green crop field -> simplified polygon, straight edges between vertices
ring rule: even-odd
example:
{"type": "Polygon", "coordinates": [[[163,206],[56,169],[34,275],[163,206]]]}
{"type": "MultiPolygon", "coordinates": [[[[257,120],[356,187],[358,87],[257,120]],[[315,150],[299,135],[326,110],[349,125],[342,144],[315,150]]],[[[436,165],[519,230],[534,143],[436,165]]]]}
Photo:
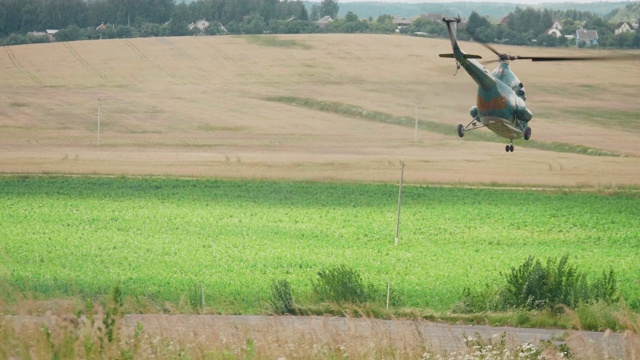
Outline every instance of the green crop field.
{"type": "Polygon", "coordinates": [[[195,289],[204,289],[207,305],[220,313],[264,313],[272,281],[282,279],[290,281],[296,302],[310,301],[311,283],[320,269],[343,264],[358,271],[384,295],[389,277],[400,306],[446,310],[454,304],[466,286],[476,290],[501,279],[500,273],[520,264],[530,254],[542,259],[569,253],[571,262],[594,277],[611,268],[616,272],[621,295],[636,309],[640,298],[640,199],[635,192],[600,194],[575,191],[545,191],[408,186],[404,188],[399,243],[394,245],[399,187],[394,185],[284,182],[65,177],[0,177],[0,268],[1,280],[20,290],[48,298],[70,295],[90,297],[108,293],[119,284],[127,297],[157,303],[187,301],[195,289]]]}

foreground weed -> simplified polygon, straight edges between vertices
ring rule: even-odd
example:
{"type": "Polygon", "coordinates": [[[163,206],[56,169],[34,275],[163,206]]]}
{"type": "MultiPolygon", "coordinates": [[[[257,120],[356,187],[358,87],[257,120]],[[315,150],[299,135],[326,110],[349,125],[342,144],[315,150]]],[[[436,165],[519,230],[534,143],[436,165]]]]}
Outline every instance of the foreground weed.
{"type": "Polygon", "coordinates": [[[288,314],[296,314],[296,309],[294,303],[290,285],[287,280],[279,280],[273,282],[271,288],[271,295],[270,304],[274,313],[279,315],[288,314]]]}
{"type": "Polygon", "coordinates": [[[509,340],[506,333],[496,335],[489,339],[485,339],[480,334],[476,333],[472,336],[464,335],[464,340],[468,350],[460,356],[454,354],[454,358],[473,359],[521,359],[530,360],[571,357],[571,350],[564,344],[557,346],[549,341],[541,341],[536,345],[528,343],[516,344],[509,340]]]}

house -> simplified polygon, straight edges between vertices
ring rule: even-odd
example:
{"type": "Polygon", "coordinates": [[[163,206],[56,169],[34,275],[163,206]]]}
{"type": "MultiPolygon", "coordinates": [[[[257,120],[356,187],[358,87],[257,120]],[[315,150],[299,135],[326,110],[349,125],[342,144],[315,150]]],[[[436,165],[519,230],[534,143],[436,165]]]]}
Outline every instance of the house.
{"type": "Polygon", "coordinates": [[[28,31],[27,36],[31,36],[39,38],[43,38],[46,37],[48,42],[54,42],[58,39],[56,39],[56,35],[59,30],[53,30],[47,29],[49,30],[41,31],[35,31],[29,32],[28,31]]]}
{"type": "Polygon", "coordinates": [[[551,29],[562,30],[563,28],[562,26],[558,21],[554,21],[554,22],[550,28],[551,29]]]}
{"type": "Polygon", "coordinates": [[[333,19],[329,16],[325,16],[322,18],[315,22],[321,28],[322,28],[326,27],[329,23],[333,21],[333,19]]]}
{"type": "Polygon", "coordinates": [[[588,47],[593,46],[598,46],[598,35],[596,30],[585,30],[581,28],[576,31],[576,45],[579,46],[583,44],[588,47]]]}
{"type": "Polygon", "coordinates": [[[100,25],[96,27],[96,31],[102,31],[107,30],[107,26],[102,21],[101,25],[100,25]]]}
{"type": "Polygon", "coordinates": [[[32,31],[27,33],[28,36],[39,37],[43,37],[47,36],[47,34],[46,32],[38,31],[32,31]]]}
{"type": "Polygon", "coordinates": [[[635,32],[635,31],[629,23],[625,22],[622,22],[618,24],[615,29],[614,34],[617,35],[624,33],[631,32],[635,32]]]}
{"type": "Polygon", "coordinates": [[[554,36],[558,38],[562,37],[561,31],[563,28],[561,24],[558,21],[554,21],[554,22],[550,28],[545,32],[548,35],[550,35],[554,36]]]}
{"type": "Polygon", "coordinates": [[[199,30],[202,34],[205,31],[210,24],[206,19],[202,19],[188,25],[189,30],[194,30],[194,28],[199,30]]]}
{"type": "Polygon", "coordinates": [[[509,18],[508,16],[503,16],[499,21],[497,25],[500,26],[506,26],[509,18]]]}
{"type": "Polygon", "coordinates": [[[393,23],[396,27],[396,32],[400,32],[401,30],[410,26],[412,22],[412,19],[398,16],[393,17],[393,23]]]}
{"type": "Polygon", "coordinates": [[[560,31],[560,30],[552,28],[551,28],[546,31],[547,36],[548,35],[549,35],[553,36],[557,38],[560,38],[562,35],[560,31]]]}
{"type": "Polygon", "coordinates": [[[56,39],[56,35],[59,30],[46,29],[46,33],[49,42],[54,42],[58,39],[56,39]]]}

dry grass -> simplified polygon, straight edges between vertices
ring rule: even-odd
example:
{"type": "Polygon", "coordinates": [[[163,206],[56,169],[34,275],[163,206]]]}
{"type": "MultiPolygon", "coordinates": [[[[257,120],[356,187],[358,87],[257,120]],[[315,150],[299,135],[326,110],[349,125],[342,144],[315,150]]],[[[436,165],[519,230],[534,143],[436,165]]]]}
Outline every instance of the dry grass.
{"type": "MultiPolygon", "coordinates": [[[[436,55],[450,50],[448,41],[399,36],[326,34],[320,35],[278,36],[278,41],[238,37],[191,37],[93,41],[6,47],[0,53],[0,171],[7,173],[54,173],[195,176],[234,178],[275,178],[360,181],[398,181],[398,161],[403,158],[407,164],[406,181],[417,183],[495,183],[576,186],[637,185],[640,177],[638,126],[624,114],[640,113],[640,105],[635,99],[639,82],[637,64],[631,62],[539,64],[515,61],[513,68],[525,84],[535,117],[531,125],[537,141],[578,144],[625,154],[622,158],[601,158],[520,148],[513,154],[506,154],[500,145],[420,131],[414,143],[414,129],[360,120],[267,101],[268,96],[294,96],[340,102],[397,116],[414,116],[417,101],[419,117],[452,125],[469,120],[467,110],[475,100],[475,85],[464,72],[453,78],[454,64],[436,55]],[[101,136],[97,147],[98,98],[100,102],[101,136]]],[[[536,54],[574,53],[580,50],[506,47],[506,51],[525,55],[536,54]]],[[[478,44],[463,43],[465,50],[489,56],[478,44]]]]}
{"type": "Polygon", "coordinates": [[[21,307],[47,308],[44,315],[36,316],[15,315],[0,318],[0,359],[21,358],[108,358],[149,358],[166,359],[179,358],[202,359],[282,359],[287,358],[304,359],[341,358],[364,359],[415,359],[424,358],[471,359],[535,359],[542,355],[547,359],[560,359],[562,351],[570,351],[573,358],[584,359],[619,358],[624,359],[638,359],[640,355],[640,338],[636,332],[614,333],[610,332],[600,333],[576,331],[563,331],[438,324],[422,320],[381,320],[361,318],[196,315],[118,315],[110,326],[105,324],[105,309],[97,307],[91,312],[78,313],[72,301],[45,304],[26,301],[21,307]],[[111,338],[108,329],[113,329],[111,338]]]}

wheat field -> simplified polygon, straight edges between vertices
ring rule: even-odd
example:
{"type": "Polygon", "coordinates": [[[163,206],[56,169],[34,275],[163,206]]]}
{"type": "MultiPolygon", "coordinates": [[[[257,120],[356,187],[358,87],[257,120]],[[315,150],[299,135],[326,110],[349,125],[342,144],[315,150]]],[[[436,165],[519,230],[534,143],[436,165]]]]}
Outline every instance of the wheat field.
{"type": "MultiPolygon", "coordinates": [[[[615,157],[601,157],[526,148],[516,141],[516,153],[506,154],[502,142],[474,141],[473,133],[458,139],[454,126],[471,120],[467,110],[475,103],[476,85],[463,71],[454,76],[454,61],[437,57],[439,53],[450,52],[450,41],[394,35],[311,34],[290,35],[147,38],[71,42],[4,47],[0,53],[0,167],[1,173],[147,175],[194,177],[395,182],[399,176],[399,160],[406,163],[405,180],[414,183],[498,183],[518,185],[579,186],[596,187],[637,185],[640,173],[638,136],[640,132],[640,103],[636,102],[640,79],[640,67],[634,61],[541,63],[518,61],[511,66],[527,88],[528,106],[534,113],[532,138],[539,142],[573,144],[616,153],[615,157]],[[406,116],[451,125],[451,135],[358,119],[267,100],[274,96],[291,96],[342,103],[397,116],[406,116]]],[[[607,51],[497,46],[501,50],[520,55],[568,55],[612,53],[607,51]]],[[[491,59],[492,53],[478,44],[462,42],[462,49],[491,59]]]]}

